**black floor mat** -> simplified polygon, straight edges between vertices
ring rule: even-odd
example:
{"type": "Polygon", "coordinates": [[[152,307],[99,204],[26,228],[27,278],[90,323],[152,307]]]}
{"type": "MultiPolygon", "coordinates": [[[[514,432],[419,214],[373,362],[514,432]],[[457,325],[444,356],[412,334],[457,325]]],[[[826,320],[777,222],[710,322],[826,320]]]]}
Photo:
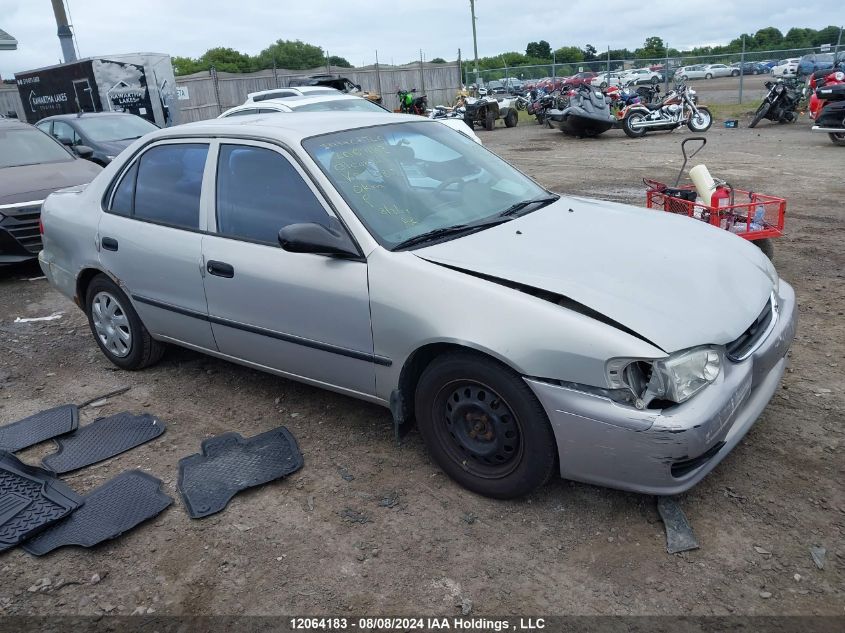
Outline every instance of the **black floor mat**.
{"type": "Polygon", "coordinates": [[[228,433],[205,440],[202,444],[202,454],[191,455],[180,460],[178,487],[190,516],[194,518],[201,518],[223,510],[232,497],[240,491],[290,474],[302,468],[303,459],[293,436],[284,426],[245,440],[239,433],[228,433]]]}
{"type": "Polygon", "coordinates": [[[49,525],[71,513],[83,503],[82,497],[45,470],[25,464],[8,452],[0,450],[0,551],[10,548],[49,525]]]}
{"type": "Polygon", "coordinates": [[[23,548],[29,553],[41,556],[59,547],[71,545],[90,547],[118,536],[147,520],[156,516],[169,506],[174,501],[161,490],[161,481],[145,472],[135,470],[121,473],[84,497],[84,505],[68,517],[46,529],[24,543],[23,548]]]}
{"type": "Polygon", "coordinates": [[[78,427],[79,413],[75,404],[61,406],[46,410],[7,425],[0,427],[0,450],[15,452],[66,433],[73,431],[78,427]]]}
{"type": "Polygon", "coordinates": [[[67,473],[110,458],[158,437],[165,431],[165,423],[149,414],[137,415],[124,412],[111,416],[98,419],[68,435],[55,440],[58,447],[57,452],[46,456],[41,462],[44,467],[56,473],[67,473]]]}

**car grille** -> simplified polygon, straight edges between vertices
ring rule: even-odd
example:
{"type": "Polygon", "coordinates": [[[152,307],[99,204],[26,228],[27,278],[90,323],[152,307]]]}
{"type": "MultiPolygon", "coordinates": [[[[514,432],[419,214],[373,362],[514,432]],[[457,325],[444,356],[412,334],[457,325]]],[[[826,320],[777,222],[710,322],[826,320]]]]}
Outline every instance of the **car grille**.
{"type": "Polygon", "coordinates": [[[742,361],[750,355],[768,331],[775,317],[775,311],[776,309],[773,295],[770,298],[759,315],[751,325],[736,339],[726,346],[726,354],[729,359],[735,362],[742,361]]]}
{"type": "Polygon", "coordinates": [[[37,253],[42,249],[42,244],[39,223],[41,208],[43,201],[34,201],[25,203],[0,206],[0,227],[13,236],[24,248],[33,253],[37,253]]]}

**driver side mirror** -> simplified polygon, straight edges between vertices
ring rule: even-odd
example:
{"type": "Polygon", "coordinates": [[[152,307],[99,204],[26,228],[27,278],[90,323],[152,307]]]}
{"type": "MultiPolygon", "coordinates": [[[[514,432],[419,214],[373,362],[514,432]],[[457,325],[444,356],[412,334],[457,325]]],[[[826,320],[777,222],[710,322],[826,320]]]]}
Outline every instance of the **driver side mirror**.
{"type": "Polygon", "coordinates": [[[90,158],[93,155],[94,151],[91,147],[84,145],[77,145],[71,147],[72,151],[81,158],[86,159],[90,158]]]}
{"type": "Polygon", "coordinates": [[[344,258],[359,258],[360,254],[357,248],[345,232],[341,229],[334,229],[315,223],[299,223],[287,225],[279,231],[278,240],[283,250],[298,253],[309,253],[344,258]]]}

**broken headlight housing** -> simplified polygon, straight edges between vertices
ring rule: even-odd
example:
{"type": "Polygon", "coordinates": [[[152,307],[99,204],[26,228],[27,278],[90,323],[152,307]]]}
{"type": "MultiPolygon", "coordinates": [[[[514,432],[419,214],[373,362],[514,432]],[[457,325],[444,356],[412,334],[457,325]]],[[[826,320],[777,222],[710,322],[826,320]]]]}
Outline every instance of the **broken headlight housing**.
{"type": "Polygon", "coordinates": [[[684,402],[716,380],[721,370],[722,360],[722,350],[716,347],[702,346],[674,353],[665,358],[653,360],[644,360],[621,358],[612,359],[607,365],[608,386],[611,390],[628,389],[634,398],[634,406],[640,409],[646,408],[654,401],[666,401],[678,404],[684,402]]]}

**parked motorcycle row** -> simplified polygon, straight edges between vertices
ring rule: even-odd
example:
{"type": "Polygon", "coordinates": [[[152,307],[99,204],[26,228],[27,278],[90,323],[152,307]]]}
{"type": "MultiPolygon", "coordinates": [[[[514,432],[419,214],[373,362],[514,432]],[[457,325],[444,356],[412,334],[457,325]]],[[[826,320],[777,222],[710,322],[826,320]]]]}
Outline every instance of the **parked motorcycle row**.
{"type": "MultiPolygon", "coordinates": [[[[437,118],[459,118],[471,128],[481,127],[488,131],[494,128],[496,120],[502,119],[507,128],[518,124],[518,111],[526,110],[537,122],[551,128],[557,127],[567,135],[582,138],[595,137],[615,127],[621,128],[629,138],[639,138],[652,131],[669,131],[686,126],[694,133],[703,133],[712,126],[713,116],[709,108],[698,103],[697,92],[681,79],[667,94],[661,94],[660,84],[638,85],[633,81],[621,86],[595,87],[586,82],[552,89],[534,88],[525,94],[507,95],[481,95],[462,92],[453,106],[439,105],[428,111],[426,96],[415,96],[415,90],[398,92],[400,111],[437,118]]],[[[807,99],[810,118],[815,122],[811,130],[827,133],[834,144],[845,146],[845,71],[834,69],[820,70],[810,76],[802,91],[797,79],[781,78],[764,83],[768,91],[748,127],[755,128],[763,119],[782,124],[797,121],[802,103],[807,99]]]]}

